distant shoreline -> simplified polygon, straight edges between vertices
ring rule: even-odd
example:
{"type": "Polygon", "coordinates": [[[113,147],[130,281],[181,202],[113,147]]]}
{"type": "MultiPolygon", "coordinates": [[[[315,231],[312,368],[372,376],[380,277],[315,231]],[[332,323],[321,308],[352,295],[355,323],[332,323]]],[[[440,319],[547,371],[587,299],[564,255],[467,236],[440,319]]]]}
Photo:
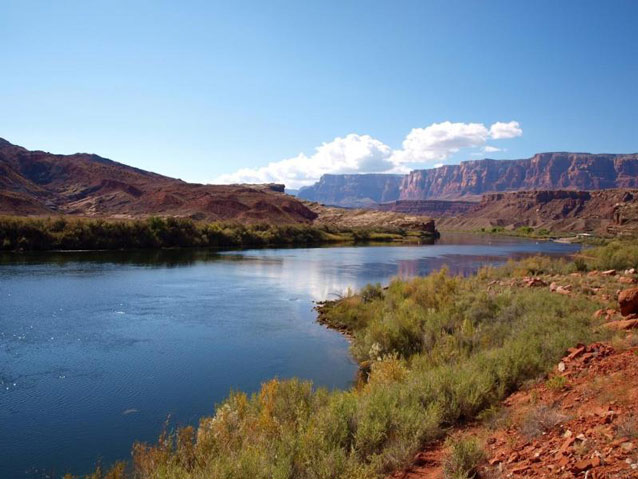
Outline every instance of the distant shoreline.
{"type": "Polygon", "coordinates": [[[166,217],[151,217],[143,219],[107,219],[68,217],[34,217],[0,216],[0,251],[24,252],[29,251],[113,251],[192,248],[277,247],[331,244],[342,243],[349,244],[402,242],[409,243],[429,242],[438,237],[437,232],[411,230],[394,227],[367,228],[363,227],[342,227],[330,225],[288,224],[277,225],[269,223],[247,225],[228,222],[203,222],[186,218],[166,217]]]}

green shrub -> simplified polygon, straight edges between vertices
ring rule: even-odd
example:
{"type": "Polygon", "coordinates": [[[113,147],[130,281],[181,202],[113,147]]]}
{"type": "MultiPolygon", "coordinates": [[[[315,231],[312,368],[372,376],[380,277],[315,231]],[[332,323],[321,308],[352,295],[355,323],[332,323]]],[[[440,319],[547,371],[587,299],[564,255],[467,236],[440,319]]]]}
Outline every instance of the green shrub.
{"type": "Polygon", "coordinates": [[[380,284],[381,283],[377,283],[373,285],[371,284],[367,285],[361,290],[360,294],[361,298],[364,303],[368,303],[382,298],[383,296],[383,290],[380,284]]]}
{"type": "Polygon", "coordinates": [[[563,390],[567,385],[567,378],[563,376],[558,376],[558,375],[550,378],[546,383],[547,387],[551,390],[558,391],[563,390]]]}
{"type": "Polygon", "coordinates": [[[516,228],[515,233],[516,233],[523,236],[528,236],[534,233],[534,228],[532,227],[526,226],[523,226],[516,228]]]}
{"type": "Polygon", "coordinates": [[[477,439],[473,437],[464,437],[448,441],[450,452],[443,465],[443,470],[445,479],[470,479],[476,477],[478,473],[478,467],[485,459],[485,453],[481,445],[477,439]]]}
{"type": "Polygon", "coordinates": [[[632,240],[614,240],[605,245],[585,250],[585,254],[591,258],[589,262],[591,265],[591,269],[596,269],[603,270],[614,269],[621,270],[631,268],[638,268],[638,241],[632,240]]]}

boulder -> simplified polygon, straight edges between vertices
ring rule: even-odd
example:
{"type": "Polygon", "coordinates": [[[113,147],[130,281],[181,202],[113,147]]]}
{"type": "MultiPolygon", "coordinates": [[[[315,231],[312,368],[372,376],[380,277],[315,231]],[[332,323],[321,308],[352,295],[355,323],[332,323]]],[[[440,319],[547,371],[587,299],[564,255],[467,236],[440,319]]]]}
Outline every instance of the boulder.
{"type": "Polygon", "coordinates": [[[616,274],[616,270],[614,269],[610,269],[612,270],[603,271],[601,274],[604,276],[615,276],[616,274]]]}
{"type": "Polygon", "coordinates": [[[638,313],[638,288],[632,288],[621,291],[618,296],[618,301],[621,313],[624,316],[629,316],[627,315],[638,313]]]}
{"type": "Polygon", "coordinates": [[[547,283],[540,278],[536,277],[525,277],[524,279],[523,277],[523,282],[524,286],[529,288],[532,287],[543,287],[547,286],[547,283]]]}
{"type": "Polygon", "coordinates": [[[609,322],[604,324],[606,328],[618,331],[636,329],[638,329],[638,319],[624,319],[626,320],[621,320],[609,322]]]}

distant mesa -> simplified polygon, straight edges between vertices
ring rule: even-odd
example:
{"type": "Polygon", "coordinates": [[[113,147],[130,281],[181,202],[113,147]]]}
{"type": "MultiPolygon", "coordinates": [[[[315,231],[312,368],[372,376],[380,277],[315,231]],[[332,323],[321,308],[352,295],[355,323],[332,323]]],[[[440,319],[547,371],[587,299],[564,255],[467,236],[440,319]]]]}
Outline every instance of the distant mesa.
{"type": "Polygon", "coordinates": [[[579,191],[638,187],[638,154],[596,154],[559,152],[537,154],[528,159],[510,160],[496,160],[488,159],[465,161],[458,165],[445,165],[434,169],[416,170],[406,175],[324,175],[316,184],[301,189],[298,197],[330,205],[350,207],[369,207],[376,204],[400,201],[449,200],[480,201],[483,194],[512,191],[541,190],[575,190],[579,191]]]}
{"type": "Polygon", "coordinates": [[[353,174],[341,175],[327,174],[322,176],[320,180],[312,186],[301,188],[297,196],[302,199],[334,206],[351,207],[370,207],[378,204],[397,200],[400,195],[400,186],[404,176],[400,175],[378,174],[353,174]]]}

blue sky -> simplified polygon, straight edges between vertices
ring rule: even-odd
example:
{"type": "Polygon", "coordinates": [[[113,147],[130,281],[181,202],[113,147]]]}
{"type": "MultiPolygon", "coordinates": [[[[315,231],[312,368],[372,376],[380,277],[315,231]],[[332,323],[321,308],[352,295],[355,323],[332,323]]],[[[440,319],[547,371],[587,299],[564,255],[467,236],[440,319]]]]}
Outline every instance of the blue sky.
{"type": "Polygon", "coordinates": [[[638,2],[633,0],[435,1],[153,1],[60,1],[0,0],[1,95],[0,137],[29,148],[62,153],[91,152],[135,166],[196,182],[285,179],[292,187],[307,183],[323,172],[399,171],[481,157],[520,158],[542,151],[638,152],[638,2]],[[496,123],[508,124],[505,135],[494,134],[490,127],[496,123]]]}

